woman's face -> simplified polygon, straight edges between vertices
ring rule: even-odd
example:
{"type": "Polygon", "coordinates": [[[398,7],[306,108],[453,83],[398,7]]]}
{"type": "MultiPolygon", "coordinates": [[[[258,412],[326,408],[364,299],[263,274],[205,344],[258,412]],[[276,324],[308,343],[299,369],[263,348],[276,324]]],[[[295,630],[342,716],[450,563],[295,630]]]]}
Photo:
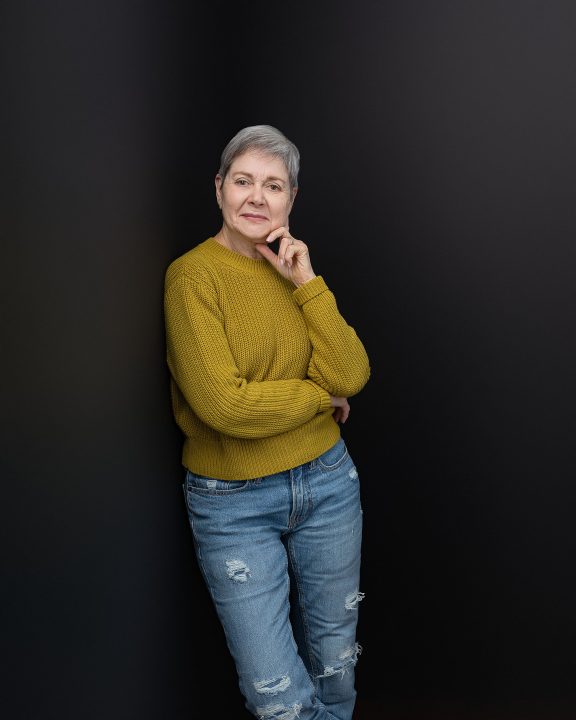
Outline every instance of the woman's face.
{"type": "Polygon", "coordinates": [[[294,196],[291,192],[287,171],[284,162],[279,158],[257,151],[247,151],[233,161],[223,182],[220,175],[216,175],[216,194],[222,210],[224,224],[228,232],[230,231],[254,242],[262,242],[272,230],[282,226],[288,226],[288,219],[294,196]]]}

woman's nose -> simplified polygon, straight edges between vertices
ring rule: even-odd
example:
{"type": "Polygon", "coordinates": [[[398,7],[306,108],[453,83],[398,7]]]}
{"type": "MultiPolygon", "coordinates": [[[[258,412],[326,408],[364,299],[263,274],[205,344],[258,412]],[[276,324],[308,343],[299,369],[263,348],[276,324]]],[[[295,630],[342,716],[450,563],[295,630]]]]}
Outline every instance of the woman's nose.
{"type": "Polygon", "coordinates": [[[262,202],[264,198],[263,193],[263,189],[260,184],[255,182],[251,188],[250,200],[258,204],[262,202]]]}

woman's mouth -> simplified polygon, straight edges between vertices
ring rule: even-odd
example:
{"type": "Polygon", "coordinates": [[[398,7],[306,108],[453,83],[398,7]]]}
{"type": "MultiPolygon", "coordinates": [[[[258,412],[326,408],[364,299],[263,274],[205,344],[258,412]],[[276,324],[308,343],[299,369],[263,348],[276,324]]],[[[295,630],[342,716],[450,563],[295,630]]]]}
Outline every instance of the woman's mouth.
{"type": "Polygon", "coordinates": [[[250,221],[259,223],[263,222],[267,222],[268,218],[264,216],[256,214],[242,214],[242,217],[250,221]]]}

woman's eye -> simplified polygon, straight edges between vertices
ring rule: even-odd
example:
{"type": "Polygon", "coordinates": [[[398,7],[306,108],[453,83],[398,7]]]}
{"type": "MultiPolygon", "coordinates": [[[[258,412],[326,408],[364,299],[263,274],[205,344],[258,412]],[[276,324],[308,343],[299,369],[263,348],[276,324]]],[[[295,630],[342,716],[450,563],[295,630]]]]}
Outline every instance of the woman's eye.
{"type": "Polygon", "coordinates": [[[281,190],[280,186],[276,184],[271,184],[267,187],[270,187],[268,188],[274,191],[278,191],[281,190]]]}
{"type": "Polygon", "coordinates": [[[246,179],[240,178],[235,181],[235,184],[239,185],[244,186],[248,184],[248,182],[246,179]]]}

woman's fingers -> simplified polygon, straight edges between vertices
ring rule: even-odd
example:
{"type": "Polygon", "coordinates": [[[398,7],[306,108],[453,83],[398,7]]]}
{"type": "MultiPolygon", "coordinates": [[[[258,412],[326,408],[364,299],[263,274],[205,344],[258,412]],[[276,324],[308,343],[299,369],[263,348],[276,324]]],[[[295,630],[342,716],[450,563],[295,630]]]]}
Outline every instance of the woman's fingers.
{"type": "Polygon", "coordinates": [[[295,255],[301,254],[308,251],[303,242],[297,240],[291,236],[287,227],[280,227],[270,233],[265,242],[269,244],[276,240],[280,240],[277,256],[280,265],[285,265],[289,267],[293,266],[293,259],[295,255]]]}
{"type": "Polygon", "coordinates": [[[339,423],[340,421],[343,425],[345,423],[348,418],[350,410],[350,408],[349,404],[346,400],[343,405],[338,408],[339,411],[340,409],[339,419],[339,423]]]}
{"type": "Polygon", "coordinates": [[[289,231],[287,227],[281,226],[272,231],[267,237],[265,243],[269,244],[275,241],[275,240],[283,238],[285,236],[289,236],[289,231]]]}
{"type": "Polygon", "coordinates": [[[287,227],[279,227],[271,232],[267,237],[265,243],[256,245],[257,250],[270,262],[271,262],[282,275],[293,282],[297,287],[315,277],[311,264],[307,245],[291,236],[287,227]],[[269,244],[276,240],[280,241],[277,255],[269,248],[269,244]]]}
{"type": "Polygon", "coordinates": [[[295,270],[304,276],[307,272],[312,278],[313,273],[310,261],[308,249],[306,244],[289,236],[282,238],[279,252],[279,262],[291,270],[295,270]]]}
{"type": "Polygon", "coordinates": [[[297,241],[291,236],[287,227],[281,227],[269,234],[266,242],[269,243],[276,240],[280,240],[278,251],[278,261],[280,265],[286,265],[287,267],[291,267],[293,263],[293,257],[296,251],[297,241]]]}
{"type": "Polygon", "coordinates": [[[291,268],[280,261],[280,257],[267,245],[258,242],[255,247],[258,252],[273,265],[278,272],[284,277],[289,278],[290,276],[291,268]]]}
{"type": "Polygon", "coordinates": [[[278,255],[280,264],[285,265],[291,267],[293,263],[293,257],[295,253],[295,240],[291,236],[287,235],[282,237],[280,244],[278,255]]]}
{"type": "Polygon", "coordinates": [[[280,265],[286,265],[286,251],[289,245],[295,241],[289,234],[288,228],[284,227],[279,227],[271,232],[267,237],[265,241],[265,247],[267,248],[269,244],[277,240],[280,240],[280,242],[277,255],[272,250],[264,251],[264,248],[258,248],[261,252],[262,255],[271,261],[274,260],[274,262],[280,265]]]}
{"type": "Polygon", "coordinates": [[[343,397],[331,396],[331,403],[335,408],[333,415],[334,420],[337,422],[345,423],[348,418],[350,411],[350,406],[347,399],[343,397]]]}

